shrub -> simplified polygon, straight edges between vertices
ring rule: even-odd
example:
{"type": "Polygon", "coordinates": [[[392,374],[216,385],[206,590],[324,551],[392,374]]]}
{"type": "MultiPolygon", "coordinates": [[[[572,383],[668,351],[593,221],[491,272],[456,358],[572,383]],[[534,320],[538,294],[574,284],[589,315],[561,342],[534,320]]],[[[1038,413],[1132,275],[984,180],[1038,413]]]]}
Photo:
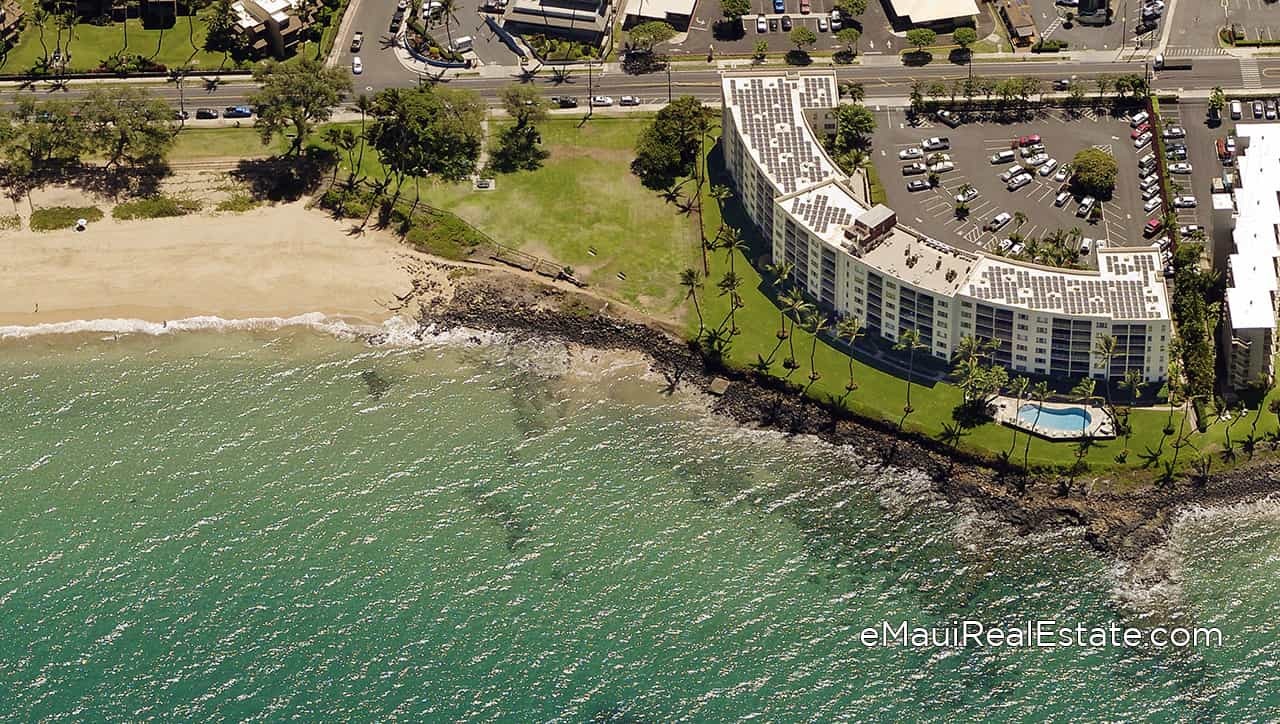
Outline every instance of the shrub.
{"type": "Polygon", "coordinates": [[[119,204],[113,209],[112,214],[114,218],[125,220],[184,216],[200,209],[200,202],[194,199],[180,198],[169,196],[159,195],[119,204]]]}
{"type": "Polygon", "coordinates": [[[1034,44],[1031,49],[1032,53],[1058,52],[1068,46],[1068,42],[1055,39],[1042,39],[1034,44]]]}
{"type": "Polygon", "coordinates": [[[16,230],[21,228],[21,217],[17,214],[13,214],[11,215],[0,215],[0,230],[16,230]]]}
{"type": "Polygon", "coordinates": [[[79,207],[58,206],[38,209],[32,213],[30,221],[30,228],[35,231],[48,231],[72,228],[78,219],[83,218],[90,222],[96,222],[105,217],[103,211],[95,206],[79,207]]]}
{"type": "Polygon", "coordinates": [[[219,202],[215,207],[216,211],[223,212],[241,213],[249,211],[258,206],[259,202],[249,194],[245,193],[238,193],[230,197],[219,202]]]}

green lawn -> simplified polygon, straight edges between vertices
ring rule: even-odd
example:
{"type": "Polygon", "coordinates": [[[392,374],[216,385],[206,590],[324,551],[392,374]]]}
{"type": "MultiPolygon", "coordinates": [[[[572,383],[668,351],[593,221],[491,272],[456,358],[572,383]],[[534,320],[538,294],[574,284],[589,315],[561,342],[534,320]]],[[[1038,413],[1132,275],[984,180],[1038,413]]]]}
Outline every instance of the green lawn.
{"type": "MultiPolygon", "coordinates": [[[[178,66],[190,59],[197,70],[218,68],[223,58],[222,53],[210,53],[202,50],[206,28],[205,22],[198,17],[194,19],[194,48],[190,41],[187,16],[179,16],[175,25],[167,29],[144,29],[139,19],[129,19],[127,54],[139,54],[170,67],[178,66]]],[[[72,59],[69,69],[75,71],[93,70],[103,60],[125,47],[123,23],[101,26],[84,23],[75,26],[70,46],[72,59]]],[[[44,54],[40,39],[40,29],[30,21],[32,2],[23,1],[29,21],[18,42],[0,61],[0,73],[24,73],[35,66],[44,54]]],[[[59,33],[52,19],[44,28],[44,42],[50,55],[59,44],[59,33]]],[[[67,39],[65,31],[61,36],[61,46],[66,50],[67,39]]]]}
{"type": "MultiPolygon", "coordinates": [[[[178,133],[174,146],[169,156],[170,160],[178,161],[207,158],[264,156],[287,149],[287,144],[283,138],[278,138],[269,146],[263,146],[259,135],[250,121],[240,128],[185,128],[178,133]]],[[[189,108],[194,108],[196,104],[189,104],[189,108]]]]}

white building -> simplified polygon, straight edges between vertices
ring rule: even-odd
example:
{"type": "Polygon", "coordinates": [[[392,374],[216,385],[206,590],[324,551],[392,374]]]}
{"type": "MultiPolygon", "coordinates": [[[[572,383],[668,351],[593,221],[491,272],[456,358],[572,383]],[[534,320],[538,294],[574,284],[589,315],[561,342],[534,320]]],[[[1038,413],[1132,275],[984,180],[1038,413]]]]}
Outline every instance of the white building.
{"type": "Polygon", "coordinates": [[[754,222],[772,242],[772,259],[792,264],[794,282],[836,314],[861,318],[868,331],[893,342],[906,329],[916,330],[923,345],[937,358],[948,359],[959,340],[969,336],[1001,342],[995,358],[1013,370],[1055,377],[1122,377],[1128,369],[1138,369],[1149,382],[1166,376],[1171,327],[1159,253],[1153,248],[1100,249],[1098,271],[1065,270],[1034,265],[962,250],[899,225],[892,209],[867,203],[867,191],[855,187],[826,154],[815,131],[835,132],[833,108],[838,100],[834,73],[763,76],[725,75],[722,80],[725,160],[743,203],[754,222]],[[1109,364],[1095,354],[1095,342],[1102,335],[1115,335],[1119,354],[1109,364]]]}
{"type": "Polygon", "coordinates": [[[972,24],[979,11],[975,0],[891,0],[890,4],[895,16],[913,25],[934,27],[944,30],[949,30],[961,24],[972,24]]]}
{"type": "Polygon", "coordinates": [[[1280,171],[1276,164],[1280,154],[1280,123],[1241,123],[1236,126],[1239,176],[1234,193],[1235,205],[1230,247],[1227,251],[1225,313],[1221,343],[1231,386],[1238,389],[1263,380],[1269,385],[1274,379],[1275,339],[1280,248],[1277,229],[1280,222],[1280,171]]]}

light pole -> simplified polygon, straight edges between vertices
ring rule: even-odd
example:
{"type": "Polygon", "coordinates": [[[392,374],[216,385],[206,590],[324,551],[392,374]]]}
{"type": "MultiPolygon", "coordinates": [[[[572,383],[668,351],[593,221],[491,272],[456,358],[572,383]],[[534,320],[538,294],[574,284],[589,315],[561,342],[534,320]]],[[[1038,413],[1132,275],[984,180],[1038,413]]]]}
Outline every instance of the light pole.
{"type": "Polygon", "coordinates": [[[670,58],[668,58],[666,62],[666,69],[668,92],[668,104],[672,103],[672,91],[671,68],[670,58]]]}
{"type": "Polygon", "coordinates": [[[588,69],[589,92],[588,97],[588,109],[587,118],[592,117],[594,106],[594,102],[592,72],[593,62],[589,58],[587,63],[588,69]]]}

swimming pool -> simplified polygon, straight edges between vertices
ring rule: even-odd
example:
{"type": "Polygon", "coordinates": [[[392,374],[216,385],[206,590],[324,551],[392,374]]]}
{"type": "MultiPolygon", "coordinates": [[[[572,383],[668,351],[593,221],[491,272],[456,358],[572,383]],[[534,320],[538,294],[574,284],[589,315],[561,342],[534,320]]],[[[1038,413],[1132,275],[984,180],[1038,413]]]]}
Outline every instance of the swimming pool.
{"type": "Polygon", "coordinates": [[[1025,404],[1019,409],[1018,422],[1028,428],[1040,428],[1046,430],[1071,433],[1079,433],[1090,425],[1092,421],[1092,415],[1083,407],[1071,407],[1059,408],[1044,407],[1042,411],[1039,404],[1025,404]],[[1037,422],[1037,412],[1040,416],[1037,422]]]}

